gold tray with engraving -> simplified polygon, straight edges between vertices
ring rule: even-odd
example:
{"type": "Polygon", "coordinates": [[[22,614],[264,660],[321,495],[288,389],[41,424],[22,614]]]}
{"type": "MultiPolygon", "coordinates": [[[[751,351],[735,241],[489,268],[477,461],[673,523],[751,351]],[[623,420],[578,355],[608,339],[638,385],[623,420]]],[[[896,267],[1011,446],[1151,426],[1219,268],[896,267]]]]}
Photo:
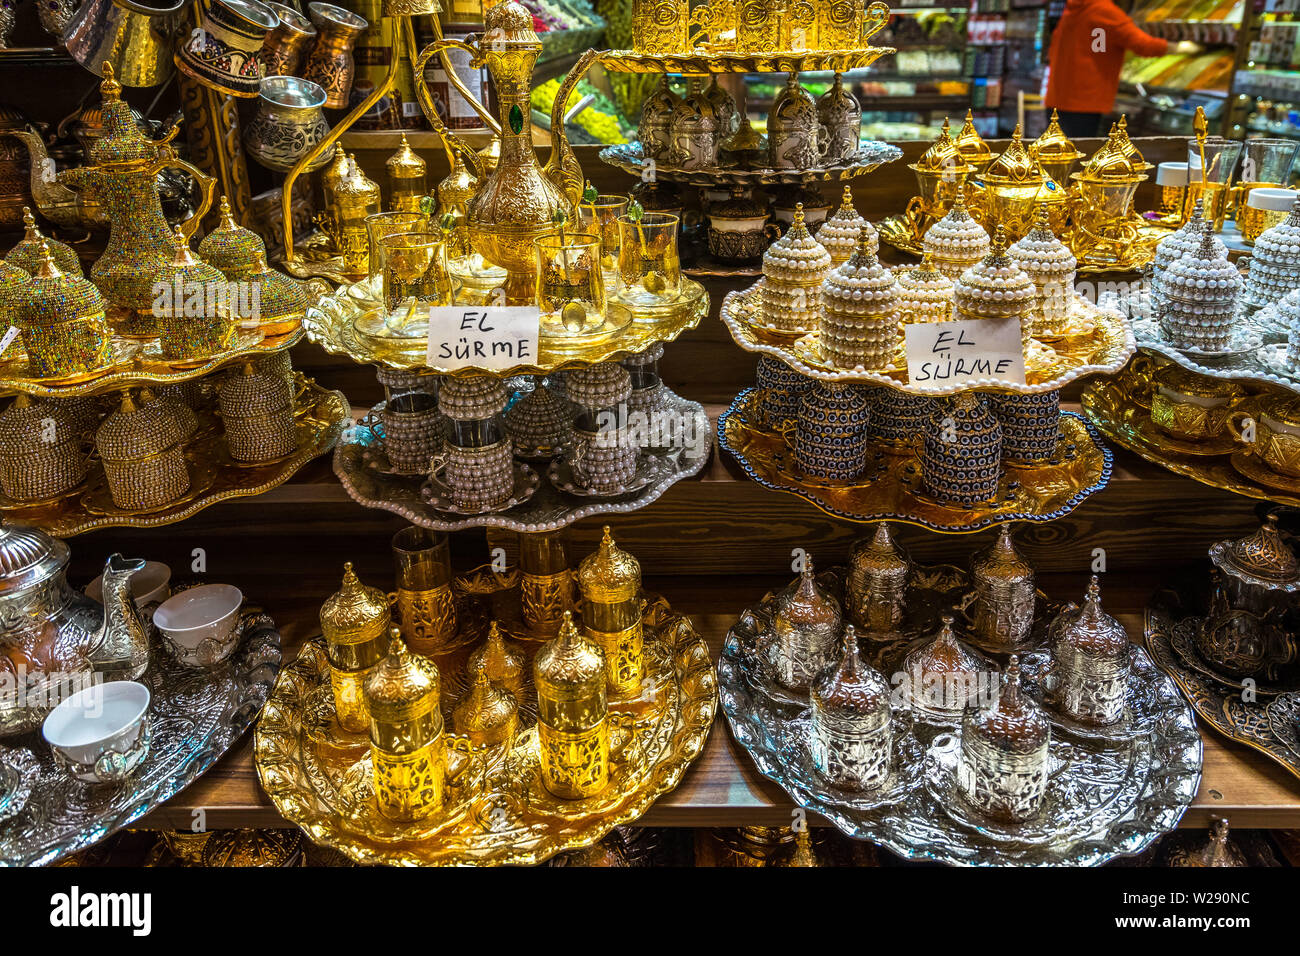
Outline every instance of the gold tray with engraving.
{"type": "Polygon", "coordinates": [[[191,489],[181,499],[147,512],[124,511],[113,506],[100,462],[92,460],[91,472],[80,494],[34,505],[5,500],[0,503],[0,511],[7,520],[36,525],[61,539],[106,527],[154,528],[179,522],[216,503],[235,498],[256,496],[283,484],[311,460],[329,451],[338,441],[351,414],[350,405],[341,392],[324,389],[300,374],[294,402],[298,448],[288,456],[259,465],[232,462],[219,429],[200,432],[185,453],[191,474],[191,489]]]}
{"type": "Polygon", "coordinates": [[[718,422],[718,444],[733,456],[750,477],[766,487],[796,495],[829,514],[857,522],[893,520],[944,532],[971,533],[1005,521],[1045,522],[1064,516],[1109,482],[1113,457],[1086,420],[1073,412],[1060,413],[1061,436],[1057,458],[1044,464],[1020,466],[1004,463],[997,501],[974,507],[949,506],[929,498],[921,490],[918,456],[909,450],[879,448],[874,457],[869,451],[867,473],[853,483],[831,483],[799,475],[782,434],[761,426],[762,389],[750,388],[740,393],[718,422]]]}
{"type": "Polygon", "coordinates": [[[743,350],[772,356],[803,375],[825,381],[889,386],[912,394],[936,397],[978,388],[1025,394],[1054,391],[1083,376],[1114,373],[1123,367],[1136,348],[1129,321],[1119,313],[1100,309],[1077,296],[1071,314],[1071,322],[1078,334],[1047,340],[1032,339],[1026,358],[1026,385],[993,378],[976,382],[929,385],[909,383],[905,358],[900,348],[892,368],[886,371],[847,370],[823,360],[817,348],[817,331],[777,332],[762,326],[761,290],[763,279],[748,288],[726,294],[719,315],[734,340],[743,350]]]}
{"type": "Polygon", "coordinates": [[[706,643],[686,617],[672,610],[663,598],[647,593],[644,613],[646,677],[637,699],[610,699],[611,777],[605,793],[577,801],[553,797],[540,784],[535,698],[529,665],[520,703],[520,729],[511,744],[472,751],[466,738],[450,734],[452,707],[469,686],[463,669],[468,654],[485,636],[493,615],[507,635],[521,644],[529,661],[542,645],[520,622],[518,572],[495,573],[485,566],[455,580],[458,632],[454,650],[434,657],[442,679],[442,708],[447,721],[449,745],[448,801],[441,814],[406,825],[381,818],[368,791],[368,735],[344,732],[334,719],[328,664],[319,638],[306,644],[296,661],[282,669],[255,731],[255,760],[261,783],[279,812],[316,842],[363,864],[414,865],[532,865],[561,852],[593,845],[617,826],[635,822],[659,796],[675,788],[689,764],[700,754],[717,706],[716,677],[706,643]]]}
{"type": "Polygon", "coordinates": [[[655,74],[672,73],[694,75],[737,73],[846,72],[870,66],[883,56],[895,54],[897,50],[891,47],[864,47],[846,50],[815,50],[760,52],[756,53],[698,48],[686,53],[674,54],[653,54],[619,50],[602,51],[597,55],[596,62],[609,72],[655,74]]]}

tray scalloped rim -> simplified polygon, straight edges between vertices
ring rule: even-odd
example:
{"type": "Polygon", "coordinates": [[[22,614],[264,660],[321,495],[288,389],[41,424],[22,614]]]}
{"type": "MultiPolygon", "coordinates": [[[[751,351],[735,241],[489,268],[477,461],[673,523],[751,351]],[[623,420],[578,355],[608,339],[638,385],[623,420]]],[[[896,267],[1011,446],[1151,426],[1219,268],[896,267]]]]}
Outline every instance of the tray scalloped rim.
{"type": "Polygon", "coordinates": [[[860,150],[865,147],[877,154],[865,158],[839,162],[807,170],[720,168],[705,170],[687,170],[655,163],[648,168],[639,142],[606,146],[598,154],[600,160],[643,181],[652,172],[656,179],[693,186],[798,184],[813,181],[841,181],[866,175],[882,165],[902,159],[902,150],[884,143],[868,140],[861,143],[860,150]]]}
{"type": "Polygon", "coordinates": [[[308,339],[330,353],[346,357],[355,362],[404,371],[416,371],[455,376],[489,375],[502,378],[517,375],[544,375],[561,370],[620,360],[644,351],[656,343],[670,343],[687,331],[694,330],[709,312],[710,296],[702,287],[700,300],[691,314],[653,323],[633,322],[607,339],[587,347],[579,352],[553,353],[547,363],[521,364],[502,370],[474,366],[452,369],[428,366],[422,359],[407,359],[400,356],[354,353],[346,347],[336,326],[340,322],[351,322],[357,306],[342,307],[349,297],[349,291],[368,286],[370,280],[362,280],[349,286],[340,286],[331,296],[322,296],[315,305],[308,308],[303,324],[308,339]],[[327,309],[340,310],[340,316],[332,315],[327,309]]]}
{"type": "MultiPolygon", "coordinates": [[[[1006,865],[1010,864],[1096,866],[1116,857],[1139,854],[1164,833],[1174,829],[1199,789],[1202,773],[1203,747],[1191,708],[1176,694],[1170,698],[1183,704],[1177,715],[1169,715],[1188,741],[1181,755],[1181,763],[1195,765],[1185,788],[1188,802],[1170,806],[1147,786],[1145,803],[1155,822],[1136,844],[1120,851],[1093,835],[1068,847],[1074,855],[1064,860],[1023,860],[1009,855],[992,843],[977,848],[978,855],[962,855],[924,840],[909,839],[886,819],[874,822],[856,819],[854,814],[818,797],[817,793],[788,774],[779,759],[747,689],[740,662],[733,655],[741,639],[736,630],[753,617],[746,609],[728,632],[718,664],[719,698],[733,738],[745,749],[760,773],[781,787],[797,805],[818,813],[850,837],[873,841],[906,858],[953,865],[1006,865]]],[[[1107,831],[1118,839],[1132,828],[1131,812],[1107,831]]],[[[1151,777],[1170,775],[1172,769],[1167,765],[1151,777]]]]}
{"type": "Polygon", "coordinates": [[[832,372],[806,364],[784,345],[760,341],[748,324],[736,317],[734,300],[754,294],[761,284],[761,280],[748,288],[730,292],[724,298],[719,315],[735,343],[746,351],[774,357],[803,376],[825,381],[886,386],[906,393],[931,397],[948,396],[975,389],[989,389],[1018,394],[1035,394],[1058,390],[1079,378],[1096,374],[1112,374],[1122,369],[1134,352],[1136,346],[1131,326],[1122,315],[1099,309],[1100,314],[1113,315],[1118,319],[1125,333],[1125,346],[1106,365],[1075,365],[1059,376],[1044,382],[1026,385],[991,379],[928,387],[905,383],[879,372],[838,371],[832,372]]]}
{"type": "Polygon", "coordinates": [[[984,515],[977,523],[950,525],[935,523],[910,514],[894,513],[863,515],[842,511],[819,499],[814,490],[778,484],[758,474],[751,462],[732,448],[725,434],[726,424],[734,414],[739,414],[748,395],[757,389],[751,387],[742,391],[718,419],[717,434],[718,447],[727,451],[752,480],[770,489],[794,495],[801,498],[830,515],[856,522],[896,521],[945,533],[966,533],[977,532],[1004,522],[1023,521],[1036,523],[1054,520],[1071,512],[1090,496],[1101,490],[1108,484],[1113,468],[1113,454],[1101,441],[1097,431],[1089,421],[1077,413],[1062,411],[1060,415],[1078,420],[1103,456],[1102,472],[1094,484],[1079,490],[1060,508],[1048,514],[1028,513],[1000,513],[984,515]]]}
{"type": "MultiPolygon", "coordinates": [[[[618,826],[629,824],[644,814],[658,797],[675,789],[686,771],[702,751],[715,719],[718,698],[717,679],[706,642],[687,617],[668,608],[671,620],[664,623],[679,634],[674,654],[680,686],[697,688],[695,694],[683,694],[672,756],[656,764],[648,781],[633,800],[627,797],[619,809],[577,835],[566,829],[549,842],[506,848],[490,858],[430,860],[396,845],[387,851],[325,819],[315,800],[308,800],[291,784],[295,776],[293,768],[283,766],[288,754],[299,750],[292,741],[278,756],[273,742],[292,735],[290,729],[259,718],[254,731],[254,758],[260,784],[280,813],[317,843],[337,849],[362,864],[417,865],[535,865],[564,850],[584,848],[597,842],[618,826]],[[347,840],[345,846],[337,838],[341,835],[347,840]]],[[[289,694],[303,695],[320,676],[311,674],[314,667],[325,667],[323,652],[315,654],[312,661],[304,653],[282,669],[266,703],[269,711],[292,703],[279,700],[283,686],[289,694]]]]}
{"type": "Polygon", "coordinates": [[[700,404],[681,399],[664,386],[664,394],[676,402],[679,411],[691,411],[704,426],[701,431],[710,447],[693,461],[687,458],[685,467],[677,469],[628,498],[609,500],[577,499],[580,503],[565,510],[560,518],[538,522],[526,522],[518,516],[538,507],[537,497],[552,492],[563,495],[550,485],[544,474],[538,474],[546,484],[532,498],[507,511],[458,518],[442,517],[423,501],[418,506],[399,501],[369,498],[356,487],[344,458],[362,445],[348,440],[348,432],[339,441],[334,451],[333,468],[347,494],[360,505],[396,514],[419,526],[440,531],[453,531],[479,527],[490,527],[523,532],[557,531],[587,517],[605,514],[623,514],[636,511],[654,502],[676,482],[700,474],[710,457],[713,439],[707,416],[700,404]]]}
{"type": "Polygon", "coordinates": [[[678,54],[653,54],[622,50],[607,50],[600,53],[596,61],[609,72],[704,74],[715,73],[779,73],[820,71],[843,72],[867,67],[883,56],[897,53],[896,48],[866,46],[849,50],[783,51],[760,53],[697,50],[678,54]]]}

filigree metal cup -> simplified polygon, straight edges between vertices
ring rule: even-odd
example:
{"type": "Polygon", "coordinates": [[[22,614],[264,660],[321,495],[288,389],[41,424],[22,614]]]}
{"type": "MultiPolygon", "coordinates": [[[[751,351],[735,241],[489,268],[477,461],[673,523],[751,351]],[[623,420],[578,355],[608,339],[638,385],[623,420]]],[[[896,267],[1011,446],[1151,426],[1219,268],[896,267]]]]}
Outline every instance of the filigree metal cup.
{"type": "Polygon", "coordinates": [[[330,109],[340,109],[348,105],[355,72],[353,49],[358,39],[370,24],[366,19],[351,11],[332,4],[315,2],[308,4],[308,12],[319,34],[309,56],[304,76],[320,85],[328,95],[324,106],[330,109]]]}
{"type": "Polygon", "coordinates": [[[280,23],[274,12],[257,0],[210,0],[201,7],[201,22],[175,53],[176,66],[205,86],[236,96],[252,98],[258,95],[262,76],[260,53],[267,34],[280,23]]]}
{"type": "MultiPolygon", "coordinates": [[[[261,81],[259,109],[244,129],[243,142],[248,155],[266,168],[286,173],[329,132],[329,125],[322,111],[325,100],[325,90],[311,81],[291,76],[271,76],[261,81]]],[[[332,157],[327,153],[323,153],[302,171],[309,172],[325,165],[332,157]]]]}
{"type": "Polygon", "coordinates": [[[427,305],[447,305],[451,303],[452,293],[451,279],[448,272],[445,242],[440,234],[425,232],[407,232],[387,235],[380,240],[383,301],[387,314],[392,315],[403,306],[413,303],[427,305]]]}
{"type": "Polygon", "coordinates": [[[383,256],[382,241],[385,237],[401,233],[414,233],[427,231],[428,220],[422,214],[406,211],[391,211],[371,214],[365,218],[369,244],[369,276],[372,280],[382,272],[383,256]]]}
{"type": "Polygon", "coordinates": [[[639,221],[624,215],[618,217],[619,242],[618,269],[620,286],[615,298],[632,306],[659,306],[676,299],[679,295],[681,279],[677,238],[680,219],[676,216],[659,213],[645,213],[639,221]]]}
{"type": "Polygon", "coordinates": [[[550,339],[582,338],[601,332],[605,325],[606,301],[602,262],[602,242],[599,235],[580,233],[544,235],[534,240],[537,267],[536,300],[540,313],[540,335],[550,339]]]}
{"type": "Polygon", "coordinates": [[[396,592],[391,599],[396,610],[395,617],[408,647],[417,653],[429,655],[439,652],[455,636],[456,616],[451,586],[452,575],[448,534],[410,526],[396,533],[392,539],[396,592]]]}
{"type": "Polygon", "coordinates": [[[77,780],[92,784],[117,785],[127,779],[142,763],[148,751],[150,690],[145,685],[134,681],[114,681],[91,686],[65,699],[44,719],[42,733],[57,763],[77,780]]]}
{"type": "Polygon", "coordinates": [[[1197,383],[1200,387],[1193,389],[1176,374],[1158,374],[1152,394],[1151,405],[1151,420],[1158,429],[1178,439],[1193,442],[1200,442],[1219,437],[1223,432],[1233,405],[1244,393],[1234,382],[1207,378],[1197,383]]]}
{"type": "Polygon", "coordinates": [[[1294,399],[1274,399],[1255,415],[1241,409],[1236,409],[1227,415],[1226,426],[1235,438],[1242,443],[1244,454],[1256,456],[1275,472],[1293,478],[1300,478],[1300,409],[1294,399]],[[1253,423],[1254,433],[1252,437],[1246,430],[1246,422],[1253,423]]]}
{"type": "Polygon", "coordinates": [[[267,35],[260,53],[264,76],[268,77],[296,75],[303,63],[304,57],[317,35],[317,30],[307,17],[291,7],[272,2],[265,3],[277,16],[280,24],[267,35]]]}

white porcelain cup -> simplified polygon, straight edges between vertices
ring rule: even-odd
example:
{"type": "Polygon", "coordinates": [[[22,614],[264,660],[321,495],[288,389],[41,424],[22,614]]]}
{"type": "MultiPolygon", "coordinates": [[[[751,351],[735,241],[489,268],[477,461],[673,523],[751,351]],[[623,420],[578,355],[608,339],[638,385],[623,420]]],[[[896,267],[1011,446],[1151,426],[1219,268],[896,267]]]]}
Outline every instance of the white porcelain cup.
{"type": "Polygon", "coordinates": [[[153,615],[153,622],[171,653],[179,662],[188,666],[211,667],[225,660],[234,650],[238,642],[238,622],[243,596],[238,588],[227,584],[208,584],[180,591],[158,606],[153,615]]]}
{"type": "Polygon", "coordinates": [[[116,681],[92,685],[66,698],[45,717],[42,733],[57,761],[75,777],[85,782],[109,784],[120,783],[142,763],[148,749],[150,690],[143,684],[132,681],[116,681]]]}
{"type": "Polygon", "coordinates": [[[1281,212],[1287,212],[1292,208],[1297,196],[1297,190],[1271,187],[1259,187],[1249,191],[1247,198],[1247,205],[1252,208],[1266,211],[1281,212]]]}
{"type": "Polygon", "coordinates": [[[1189,178],[1189,164],[1185,162],[1162,162],[1157,167],[1155,182],[1156,186],[1187,187],[1189,178]]]}
{"type": "MultiPolygon", "coordinates": [[[[133,600],[137,607],[144,607],[150,604],[165,601],[170,594],[170,584],[171,570],[167,565],[156,561],[146,561],[145,566],[131,577],[130,586],[133,600]]],[[[102,585],[102,574],[93,580],[85,589],[86,595],[103,604],[102,585]]]]}

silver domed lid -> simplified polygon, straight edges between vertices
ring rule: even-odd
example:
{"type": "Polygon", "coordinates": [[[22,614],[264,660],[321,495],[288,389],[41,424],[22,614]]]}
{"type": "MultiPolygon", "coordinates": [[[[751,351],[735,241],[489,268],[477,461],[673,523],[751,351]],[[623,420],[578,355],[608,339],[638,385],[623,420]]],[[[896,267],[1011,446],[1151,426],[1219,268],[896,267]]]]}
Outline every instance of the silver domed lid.
{"type": "Polygon", "coordinates": [[[981,738],[992,748],[1001,753],[1017,754],[1032,753],[1050,743],[1050,730],[1048,722],[1041,709],[1026,695],[1021,692],[1019,660],[1018,655],[1011,655],[1002,683],[1001,691],[995,703],[987,709],[972,708],[966,712],[962,733],[981,738]]]}
{"type": "Polygon", "coordinates": [[[976,587],[997,591],[1027,586],[1032,589],[1034,585],[1034,571],[1015,546],[1011,535],[1009,523],[1003,522],[1000,527],[997,539],[989,548],[976,554],[972,559],[972,577],[976,587]]]}
{"type": "Polygon", "coordinates": [[[833,718],[854,719],[873,717],[887,718],[890,712],[891,689],[882,675],[873,668],[861,662],[855,629],[850,625],[845,628],[843,654],[838,664],[815,681],[810,692],[810,700],[815,713],[833,718]]]}
{"type": "Polygon", "coordinates": [[[778,633],[785,628],[832,627],[838,628],[843,618],[839,602],[816,582],[812,560],[809,556],[798,581],[779,596],[774,617],[774,624],[778,633]]]}
{"type": "Polygon", "coordinates": [[[49,535],[37,527],[10,523],[6,520],[0,523],[0,593],[11,593],[26,589],[47,579],[65,568],[69,560],[69,549],[65,542],[49,535]]]}
{"type": "Polygon", "coordinates": [[[905,551],[895,543],[888,522],[881,521],[877,526],[874,535],[869,539],[864,537],[854,544],[850,556],[850,574],[856,579],[860,577],[865,581],[878,581],[901,584],[906,582],[912,564],[905,551]]]}
{"type": "Polygon", "coordinates": [[[1118,620],[1105,612],[1101,604],[1098,575],[1092,575],[1082,607],[1071,605],[1060,614],[1053,625],[1054,647],[1064,642],[1091,657],[1107,657],[1127,659],[1130,645],[1127,633],[1118,620]]]}
{"type": "Polygon", "coordinates": [[[977,689],[979,676],[985,669],[984,662],[964,646],[957,638],[953,629],[954,617],[945,614],[940,630],[930,641],[909,653],[904,660],[903,669],[908,675],[909,694],[913,708],[922,713],[945,719],[958,719],[977,689]]]}

